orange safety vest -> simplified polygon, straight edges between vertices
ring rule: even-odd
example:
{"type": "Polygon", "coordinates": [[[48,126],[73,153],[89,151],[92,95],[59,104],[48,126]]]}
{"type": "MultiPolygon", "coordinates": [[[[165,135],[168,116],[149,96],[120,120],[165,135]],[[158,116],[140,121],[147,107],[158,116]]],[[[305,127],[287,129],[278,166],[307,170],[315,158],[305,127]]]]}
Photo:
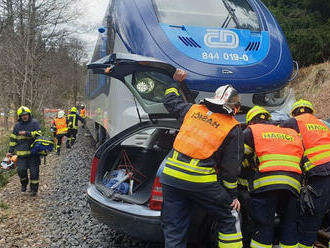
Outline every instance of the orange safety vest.
{"type": "Polygon", "coordinates": [[[305,150],[304,155],[305,157],[306,155],[309,161],[304,165],[304,169],[307,171],[317,166],[325,163],[330,162],[330,134],[329,129],[323,122],[318,119],[313,115],[308,113],[306,113],[295,117],[297,121],[300,133],[301,134],[305,150]]]}
{"type": "Polygon", "coordinates": [[[259,161],[259,166],[258,168],[260,172],[264,172],[285,171],[297,173],[302,174],[300,163],[303,156],[304,151],[301,139],[296,131],[292,129],[288,128],[283,128],[278,126],[266,124],[255,124],[249,126],[252,131],[253,137],[254,139],[255,151],[259,161]]]}
{"type": "Polygon", "coordinates": [[[86,109],[81,109],[80,111],[80,115],[82,118],[86,118],[86,109]]]}
{"type": "Polygon", "coordinates": [[[179,152],[194,159],[206,159],[211,157],[218,149],[234,126],[238,125],[240,123],[232,116],[218,113],[214,113],[208,110],[206,106],[194,104],[186,114],[182,125],[178,134],[174,142],[174,149],[179,152]]]}
{"type": "Polygon", "coordinates": [[[56,134],[63,134],[67,133],[68,129],[67,127],[66,118],[64,117],[62,118],[56,118],[54,122],[54,123],[56,127],[56,134]]]}

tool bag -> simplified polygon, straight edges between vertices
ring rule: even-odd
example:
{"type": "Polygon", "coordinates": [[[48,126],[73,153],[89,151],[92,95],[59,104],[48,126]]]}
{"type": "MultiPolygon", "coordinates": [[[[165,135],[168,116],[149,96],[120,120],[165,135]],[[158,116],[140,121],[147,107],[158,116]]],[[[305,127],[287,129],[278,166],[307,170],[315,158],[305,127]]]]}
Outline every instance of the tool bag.
{"type": "Polygon", "coordinates": [[[39,136],[34,142],[31,146],[31,150],[30,150],[32,155],[41,155],[45,156],[47,155],[53,150],[54,146],[54,142],[52,138],[45,136],[39,136]]]}

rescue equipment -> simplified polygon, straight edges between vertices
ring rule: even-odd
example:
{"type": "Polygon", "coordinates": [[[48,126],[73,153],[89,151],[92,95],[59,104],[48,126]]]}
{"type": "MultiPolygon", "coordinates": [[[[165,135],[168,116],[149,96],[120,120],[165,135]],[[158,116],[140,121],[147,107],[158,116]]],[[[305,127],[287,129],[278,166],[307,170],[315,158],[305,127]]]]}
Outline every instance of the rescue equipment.
{"type": "Polygon", "coordinates": [[[14,155],[10,157],[5,157],[2,161],[0,165],[1,165],[1,168],[5,170],[14,169],[16,167],[17,159],[18,158],[17,155],[14,155]]]}
{"type": "Polygon", "coordinates": [[[134,191],[144,183],[146,179],[146,176],[134,167],[129,158],[127,152],[123,150],[116,170],[106,172],[103,177],[102,182],[105,186],[111,190],[109,196],[111,196],[115,193],[122,194],[127,194],[132,195],[134,191]]]}
{"type": "Polygon", "coordinates": [[[30,150],[32,155],[41,155],[45,156],[47,155],[53,150],[54,146],[54,142],[52,138],[45,136],[41,136],[37,138],[33,143],[30,150]]]}

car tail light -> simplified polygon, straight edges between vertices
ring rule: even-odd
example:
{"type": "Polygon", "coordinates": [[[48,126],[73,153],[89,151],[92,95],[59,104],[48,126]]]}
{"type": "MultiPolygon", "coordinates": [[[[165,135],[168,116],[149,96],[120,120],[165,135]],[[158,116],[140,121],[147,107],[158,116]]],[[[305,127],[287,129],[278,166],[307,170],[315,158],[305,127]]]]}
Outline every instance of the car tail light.
{"type": "Polygon", "coordinates": [[[162,189],[162,185],[161,185],[159,177],[156,177],[153,186],[151,196],[151,198],[149,202],[149,208],[152,210],[158,210],[158,211],[162,209],[163,197],[162,189]]]}
{"type": "Polygon", "coordinates": [[[96,172],[98,167],[99,159],[96,157],[94,157],[92,161],[91,170],[90,179],[90,183],[94,184],[95,182],[96,172]]]}

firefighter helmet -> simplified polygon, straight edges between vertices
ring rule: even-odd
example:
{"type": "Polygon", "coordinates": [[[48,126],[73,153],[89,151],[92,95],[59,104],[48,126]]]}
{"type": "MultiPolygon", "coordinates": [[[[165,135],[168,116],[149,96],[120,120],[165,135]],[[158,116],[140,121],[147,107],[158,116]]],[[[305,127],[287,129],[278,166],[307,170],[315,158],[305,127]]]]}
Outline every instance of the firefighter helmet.
{"type": "Polygon", "coordinates": [[[57,114],[58,118],[63,118],[65,114],[66,113],[62,110],[58,111],[58,116],[57,114]]]}
{"type": "Polygon", "coordinates": [[[258,116],[259,116],[259,118],[263,120],[267,120],[271,118],[271,114],[264,108],[256,105],[257,106],[255,106],[249,110],[246,116],[246,123],[248,124],[254,119],[258,116]]]}
{"type": "Polygon", "coordinates": [[[228,84],[223,86],[222,86],[217,89],[213,98],[205,98],[204,100],[211,103],[221,106],[229,113],[227,114],[236,114],[240,108],[239,95],[238,91],[230,85],[228,84]]]}
{"type": "Polygon", "coordinates": [[[29,114],[31,115],[31,111],[28,107],[24,106],[22,106],[18,108],[17,113],[18,117],[21,117],[22,115],[29,114]]]}
{"type": "Polygon", "coordinates": [[[300,113],[304,113],[308,108],[313,114],[315,111],[313,105],[310,101],[302,99],[301,99],[297,101],[293,104],[291,111],[291,116],[295,116],[299,114],[300,113]],[[298,109],[298,113],[293,113],[297,111],[298,109]]]}
{"type": "Polygon", "coordinates": [[[77,112],[77,108],[76,107],[72,107],[70,111],[76,113],[77,112]]]}

